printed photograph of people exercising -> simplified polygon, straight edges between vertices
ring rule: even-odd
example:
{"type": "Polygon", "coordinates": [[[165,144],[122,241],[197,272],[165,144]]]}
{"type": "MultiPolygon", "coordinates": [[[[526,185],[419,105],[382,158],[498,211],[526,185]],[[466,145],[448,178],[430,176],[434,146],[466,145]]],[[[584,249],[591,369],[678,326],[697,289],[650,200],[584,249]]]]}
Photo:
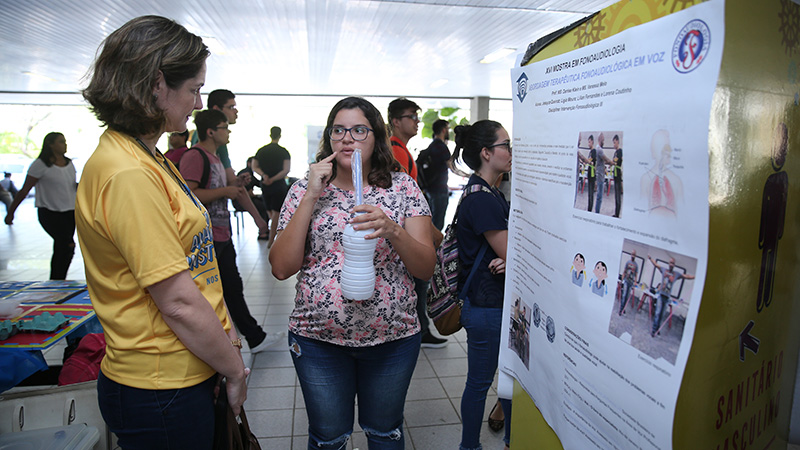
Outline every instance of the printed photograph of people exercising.
{"type": "Polygon", "coordinates": [[[622,131],[584,131],[579,133],[578,142],[576,168],[576,179],[574,208],[618,218],[621,214],[623,195],[623,185],[622,176],[623,170],[622,131]]]}
{"type": "Polygon", "coordinates": [[[618,264],[618,277],[616,286],[609,286],[609,295],[615,288],[614,305],[610,314],[609,333],[615,336],[656,360],[662,358],[674,365],[683,335],[684,327],[694,286],[694,278],[697,267],[697,259],[625,238],[618,264]]]}

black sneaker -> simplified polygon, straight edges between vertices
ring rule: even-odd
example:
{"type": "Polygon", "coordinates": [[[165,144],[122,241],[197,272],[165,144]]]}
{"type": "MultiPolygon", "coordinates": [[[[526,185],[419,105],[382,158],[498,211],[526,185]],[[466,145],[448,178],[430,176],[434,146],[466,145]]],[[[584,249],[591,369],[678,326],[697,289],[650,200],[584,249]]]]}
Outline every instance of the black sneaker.
{"type": "Polygon", "coordinates": [[[423,332],[421,340],[421,347],[426,348],[444,348],[449,343],[448,339],[436,337],[432,333],[428,332],[423,332]]]}

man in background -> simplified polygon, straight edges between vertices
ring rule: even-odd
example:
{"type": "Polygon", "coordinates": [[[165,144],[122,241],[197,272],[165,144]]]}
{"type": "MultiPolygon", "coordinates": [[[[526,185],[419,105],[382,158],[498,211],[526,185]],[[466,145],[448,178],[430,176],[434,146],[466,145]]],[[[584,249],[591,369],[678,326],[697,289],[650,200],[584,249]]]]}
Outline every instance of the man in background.
{"type": "Polygon", "coordinates": [[[262,195],[270,223],[269,239],[266,247],[270,248],[274,241],[277,231],[278,220],[281,207],[288,191],[288,187],[285,180],[291,168],[291,157],[287,149],[279,145],[282,129],[276,126],[271,128],[270,133],[271,142],[258,150],[255,156],[255,162],[252,169],[262,177],[261,184],[262,195]]]}
{"type": "Polygon", "coordinates": [[[4,172],[4,178],[0,182],[0,186],[4,189],[9,192],[12,197],[16,196],[18,190],[14,184],[11,178],[12,174],[8,172],[4,172]]]}
{"type": "MultiPolygon", "coordinates": [[[[209,110],[219,110],[225,115],[229,126],[235,124],[238,117],[238,110],[236,105],[235,96],[231,91],[224,89],[218,89],[209,93],[207,100],[207,106],[209,110]]],[[[246,175],[239,179],[232,168],[228,150],[227,144],[223,144],[217,150],[217,155],[221,162],[224,168],[228,186],[246,186],[249,182],[246,175]]],[[[257,209],[250,198],[247,195],[246,198],[240,201],[241,205],[253,218],[259,230],[259,237],[265,236],[268,232],[268,225],[260,216],[257,209]]],[[[198,142],[199,133],[195,132],[192,137],[192,147],[198,142]]]]}
{"type": "Polygon", "coordinates": [[[246,339],[252,353],[257,353],[280,340],[280,334],[267,334],[250,313],[243,292],[243,284],[236,261],[236,250],[231,238],[230,214],[228,206],[228,199],[237,199],[248,198],[244,187],[227,184],[225,169],[217,153],[218,148],[228,143],[230,132],[226,116],[218,110],[204,110],[195,114],[195,122],[199,141],[189,150],[185,152],[180,162],[180,171],[187,185],[206,208],[211,222],[215,254],[218,264],[224,299],[231,317],[236,327],[246,339]]]}
{"type": "MultiPolygon", "coordinates": [[[[414,102],[405,98],[399,98],[390,102],[388,109],[388,120],[391,133],[391,142],[393,154],[403,169],[416,181],[418,169],[411,154],[406,147],[407,142],[418,133],[419,115],[420,107],[414,102]]],[[[447,345],[448,340],[433,335],[430,331],[430,322],[427,316],[427,292],[429,281],[415,278],[415,291],[417,295],[417,310],[421,328],[422,340],[421,346],[427,348],[442,348],[447,345]]]]}
{"type": "Polygon", "coordinates": [[[424,179],[424,182],[420,181],[421,186],[428,199],[432,214],[432,222],[440,232],[443,228],[449,199],[448,176],[448,163],[451,156],[447,143],[449,139],[449,122],[440,118],[434,122],[432,126],[434,138],[429,147],[421,152],[417,160],[420,180],[424,179]]]}
{"type": "Polygon", "coordinates": [[[188,148],[186,144],[189,137],[189,132],[187,130],[183,132],[172,132],[169,136],[169,150],[163,155],[167,158],[178,168],[179,163],[182,156],[188,148]]]}

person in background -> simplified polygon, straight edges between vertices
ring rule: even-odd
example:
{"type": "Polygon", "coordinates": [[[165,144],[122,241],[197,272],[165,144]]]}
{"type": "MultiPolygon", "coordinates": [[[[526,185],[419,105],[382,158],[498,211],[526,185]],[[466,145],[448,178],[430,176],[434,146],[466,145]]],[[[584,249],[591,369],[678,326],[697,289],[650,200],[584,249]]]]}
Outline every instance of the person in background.
{"type": "Polygon", "coordinates": [[[98,146],[85,165],[77,194],[75,215],[92,305],[105,331],[106,349],[97,383],[98,400],[102,416],[121,448],[153,449],[176,448],[211,450],[214,426],[214,393],[219,374],[227,379],[226,390],[231,408],[237,415],[247,396],[246,369],[240,353],[241,344],[224,303],[208,212],[188,188],[173,164],[155,147],[163,132],[182,132],[192,111],[203,108],[200,93],[205,80],[208,50],[200,38],[172,20],[156,16],[142,16],[128,22],[107,37],[94,64],[90,82],[83,94],[97,118],[108,127],[100,138],[98,146]]]}
{"type": "Polygon", "coordinates": [[[308,449],[344,448],[353,429],[355,399],[358,398],[359,422],[372,449],[404,449],[403,414],[406,395],[420,350],[420,331],[412,276],[428,280],[432,275],[436,258],[433,245],[428,204],[415,181],[401,170],[392,155],[384,123],[379,111],[364,98],[348,97],[338,102],[330,112],[315,163],[310,165],[307,177],[292,185],[281,211],[277,236],[269,256],[273,274],[282,281],[298,272],[295,305],[289,320],[289,345],[308,413],[309,435],[308,449]],[[366,239],[378,239],[374,259],[376,275],[374,296],[369,300],[355,301],[344,299],[340,283],[343,258],[342,235],[348,222],[358,229],[373,229],[366,239]],[[364,203],[356,206],[351,164],[355,148],[361,149],[363,173],[364,203]]]}
{"type": "Polygon", "coordinates": [[[15,196],[18,191],[11,178],[12,174],[8,172],[4,172],[4,178],[0,182],[0,186],[4,189],[9,192],[12,197],[15,196]]]}
{"type": "Polygon", "coordinates": [[[64,135],[57,132],[51,132],[45,136],[39,156],[30,166],[25,182],[8,207],[5,221],[6,225],[12,225],[15,211],[35,185],[35,205],[38,211],[38,219],[43,228],[54,240],[50,276],[50,280],[65,280],[74,255],[75,245],[73,237],[75,233],[75,217],[74,213],[76,197],[76,170],[70,158],[66,157],[67,145],[64,135]]]}
{"type": "Polygon", "coordinates": [[[169,133],[169,149],[164,155],[178,168],[179,163],[182,156],[188,148],[186,144],[189,137],[189,131],[169,133]]]}
{"type": "Polygon", "coordinates": [[[432,220],[437,229],[441,231],[444,226],[444,222],[449,200],[448,174],[449,175],[448,165],[451,155],[447,145],[450,133],[449,122],[440,118],[434,122],[432,126],[434,137],[432,142],[427,149],[430,155],[429,161],[431,166],[426,173],[431,173],[435,175],[429,180],[425,180],[427,185],[425,191],[429,201],[432,212],[432,220]]]}
{"type": "MultiPolygon", "coordinates": [[[[480,449],[480,432],[487,393],[493,381],[498,364],[500,342],[507,248],[509,205],[502,193],[494,186],[500,176],[511,170],[511,142],[508,133],[497,121],[482,120],[470,125],[460,125],[455,128],[455,148],[452,159],[454,164],[460,157],[474,172],[470,177],[466,189],[477,183],[485,188],[464,197],[458,211],[457,237],[462,268],[459,278],[459,293],[463,288],[466,278],[475,264],[479,264],[468,292],[462,293],[465,299],[462,307],[461,322],[467,333],[468,370],[466,383],[461,402],[462,429],[461,450],[480,449]],[[482,260],[476,260],[484,243],[487,247],[482,260]]],[[[508,449],[510,433],[511,400],[501,399],[505,425],[504,440],[508,449]]]]}
{"type": "Polygon", "coordinates": [[[0,202],[4,203],[7,212],[13,200],[13,196],[1,185],[0,186],[0,202]]]}
{"type": "MultiPolygon", "coordinates": [[[[250,180],[244,187],[252,201],[258,211],[260,216],[266,221],[268,217],[264,202],[261,194],[255,194],[254,190],[255,186],[261,188],[261,180],[259,176],[257,176],[253,168],[257,163],[254,156],[252,156],[247,158],[246,167],[237,174],[237,177],[243,177],[245,173],[249,176],[250,180]]],[[[245,211],[244,207],[236,200],[232,200],[235,210],[240,211],[245,211]]],[[[263,240],[268,238],[268,236],[259,235],[258,239],[263,240]]]]}
{"type": "Polygon", "coordinates": [[[255,156],[256,160],[253,170],[261,176],[262,196],[270,224],[269,238],[267,248],[272,247],[277,231],[278,219],[280,210],[289,188],[286,183],[286,177],[291,169],[291,156],[285,148],[278,144],[281,137],[281,128],[276,126],[271,128],[270,133],[271,142],[258,150],[255,156]]]}
{"type": "Polygon", "coordinates": [[[232,240],[228,199],[240,199],[242,194],[247,195],[244,188],[236,185],[227,185],[225,170],[216,153],[217,149],[228,142],[230,135],[226,116],[218,110],[204,110],[195,114],[196,134],[200,137],[195,146],[183,155],[180,166],[180,172],[189,188],[205,207],[210,217],[212,228],[215,254],[220,274],[225,302],[236,327],[245,338],[252,354],[259,353],[278,341],[280,334],[268,335],[251,315],[243,293],[243,284],[236,261],[236,251],[232,240]],[[210,174],[205,181],[205,185],[201,185],[204,168],[207,160],[210,174]]]}
{"type": "MultiPolygon", "coordinates": [[[[418,131],[420,107],[414,102],[406,98],[398,98],[390,102],[388,109],[388,121],[391,134],[391,146],[393,154],[403,170],[407,173],[416,181],[418,170],[413,157],[406,147],[408,142],[418,131]]],[[[430,321],[427,315],[427,293],[429,285],[429,278],[425,279],[416,278],[414,282],[418,301],[417,308],[417,314],[419,318],[422,331],[422,348],[443,348],[448,344],[448,340],[434,335],[430,330],[430,321]]],[[[431,222],[431,227],[437,230],[433,233],[435,246],[440,243],[443,237],[436,227],[431,222]]]]}
{"type": "MultiPolygon", "coordinates": [[[[238,118],[238,111],[234,93],[225,89],[218,89],[209,93],[207,101],[209,109],[219,110],[225,114],[229,126],[235,124],[238,118]]],[[[217,154],[225,170],[227,185],[232,186],[246,186],[250,181],[247,175],[237,176],[232,168],[227,145],[226,144],[217,149],[217,154]]],[[[243,194],[242,198],[238,199],[244,210],[248,212],[254,220],[259,230],[259,238],[262,239],[266,237],[268,232],[268,224],[261,216],[258,210],[249,197],[243,194]]],[[[191,142],[193,147],[198,142],[199,134],[195,132],[192,136],[191,142]]]]}

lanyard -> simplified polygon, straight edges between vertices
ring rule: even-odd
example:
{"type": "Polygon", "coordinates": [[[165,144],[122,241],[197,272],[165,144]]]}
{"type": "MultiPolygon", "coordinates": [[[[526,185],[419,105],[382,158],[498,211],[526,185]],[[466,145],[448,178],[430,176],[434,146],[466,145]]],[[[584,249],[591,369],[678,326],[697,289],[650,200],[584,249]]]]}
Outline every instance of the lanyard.
{"type": "MultiPolygon", "coordinates": [[[[180,186],[182,191],[186,194],[199,210],[203,213],[203,209],[199,202],[188,187],[174,172],[168,164],[166,166],[162,164],[143,142],[137,137],[134,138],[146,153],[150,155],[159,166],[170,174],[172,179],[180,186]]],[[[165,158],[156,147],[155,152],[159,154],[164,160],[165,158]]]]}

